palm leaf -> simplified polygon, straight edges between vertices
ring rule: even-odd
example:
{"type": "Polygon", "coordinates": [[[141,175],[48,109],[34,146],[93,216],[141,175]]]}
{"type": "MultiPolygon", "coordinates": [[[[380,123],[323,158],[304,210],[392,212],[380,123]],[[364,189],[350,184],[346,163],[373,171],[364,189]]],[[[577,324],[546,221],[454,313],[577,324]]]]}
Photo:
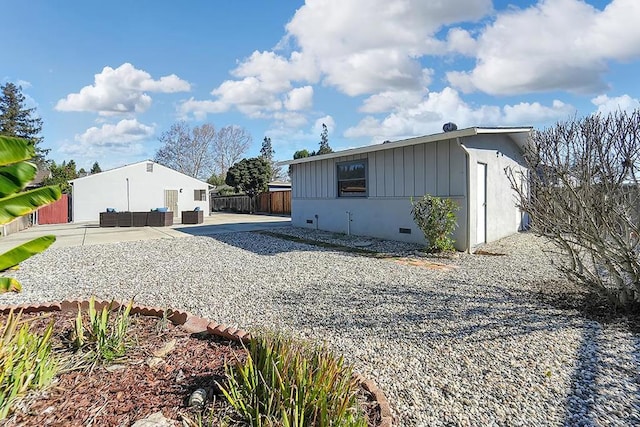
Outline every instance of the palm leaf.
{"type": "Polygon", "coordinates": [[[35,147],[27,141],[23,139],[12,137],[0,136],[0,166],[19,162],[30,159],[35,156],[35,147]]]}
{"type": "Polygon", "coordinates": [[[21,162],[5,166],[0,166],[0,197],[4,197],[22,190],[27,184],[33,180],[37,173],[37,168],[34,164],[27,162],[21,162]]]}
{"type": "Polygon", "coordinates": [[[55,242],[56,238],[54,235],[47,235],[32,240],[16,247],[0,255],[0,271],[3,271],[17,265],[30,257],[43,251],[48,248],[51,244],[55,242]]]}
{"type": "Polygon", "coordinates": [[[0,293],[15,291],[16,292],[20,292],[22,288],[21,284],[15,279],[14,278],[6,277],[0,277],[0,293]]]}
{"type": "Polygon", "coordinates": [[[19,217],[32,212],[43,206],[60,199],[61,195],[60,189],[56,186],[47,186],[16,194],[0,199],[0,224],[5,224],[19,217]]]}

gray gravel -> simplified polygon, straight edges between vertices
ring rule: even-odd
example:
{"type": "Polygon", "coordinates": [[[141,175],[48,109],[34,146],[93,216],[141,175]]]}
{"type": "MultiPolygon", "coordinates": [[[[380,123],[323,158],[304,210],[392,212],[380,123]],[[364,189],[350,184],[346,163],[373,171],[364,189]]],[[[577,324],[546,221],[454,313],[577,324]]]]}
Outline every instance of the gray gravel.
{"type": "Polygon", "coordinates": [[[551,265],[544,241],[529,234],[515,235],[483,248],[503,256],[461,254],[453,259],[418,257],[415,246],[283,227],[277,231],[347,245],[356,245],[451,266],[448,270],[403,265],[392,259],[379,259],[291,242],[253,233],[242,233],[104,245],[51,249],[23,263],[21,269],[12,274],[24,284],[22,294],[0,294],[0,305],[97,295],[102,298],[130,299],[146,304],[181,308],[216,321],[251,329],[281,329],[325,343],[346,356],[359,372],[375,380],[388,396],[399,426],[503,426],[578,425],[617,426],[640,425],[640,338],[620,325],[603,325],[568,309],[557,308],[540,298],[555,288],[568,286],[551,265]]]}

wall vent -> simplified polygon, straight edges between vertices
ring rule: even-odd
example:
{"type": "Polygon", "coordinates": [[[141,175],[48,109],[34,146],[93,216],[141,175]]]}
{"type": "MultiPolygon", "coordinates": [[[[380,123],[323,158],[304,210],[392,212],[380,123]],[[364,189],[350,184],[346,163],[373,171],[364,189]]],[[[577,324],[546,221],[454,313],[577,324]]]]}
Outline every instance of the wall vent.
{"type": "Polygon", "coordinates": [[[146,166],[146,171],[149,172],[153,172],[153,163],[147,163],[146,166]]]}
{"type": "Polygon", "coordinates": [[[399,233],[402,234],[411,234],[411,231],[413,231],[409,228],[399,228],[399,233]]]}
{"type": "Polygon", "coordinates": [[[313,220],[311,219],[307,219],[306,222],[308,224],[313,224],[313,220]]]}

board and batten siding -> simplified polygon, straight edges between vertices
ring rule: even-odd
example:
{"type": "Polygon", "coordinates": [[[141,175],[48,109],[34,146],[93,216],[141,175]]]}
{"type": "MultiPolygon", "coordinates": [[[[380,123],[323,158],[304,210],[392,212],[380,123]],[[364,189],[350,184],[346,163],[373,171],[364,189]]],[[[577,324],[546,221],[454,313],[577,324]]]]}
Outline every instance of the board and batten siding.
{"type": "Polygon", "coordinates": [[[395,148],[392,143],[384,149],[360,154],[307,162],[292,165],[292,222],[293,226],[315,228],[330,231],[405,241],[424,243],[424,236],[412,220],[410,199],[429,194],[452,198],[461,208],[458,214],[459,226],[454,236],[463,250],[466,243],[466,186],[467,174],[465,153],[455,140],[440,141],[395,148]],[[337,197],[337,163],[367,159],[367,197],[337,197]]]}
{"type": "Polygon", "coordinates": [[[425,194],[464,197],[466,182],[466,171],[465,154],[453,139],[436,142],[383,150],[358,155],[341,157],[293,165],[292,186],[292,197],[298,199],[337,199],[336,164],[343,162],[366,159],[368,177],[367,182],[368,198],[394,198],[421,197],[425,194]]]}

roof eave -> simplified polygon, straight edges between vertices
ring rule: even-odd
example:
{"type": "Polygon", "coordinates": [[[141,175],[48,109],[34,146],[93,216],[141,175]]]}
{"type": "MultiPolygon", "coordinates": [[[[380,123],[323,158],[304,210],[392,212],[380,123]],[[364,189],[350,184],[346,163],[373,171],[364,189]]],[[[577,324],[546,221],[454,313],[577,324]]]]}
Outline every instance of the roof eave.
{"type": "Polygon", "coordinates": [[[459,130],[411,138],[392,142],[370,145],[336,152],[327,154],[277,162],[279,166],[291,165],[334,158],[366,153],[419,144],[472,136],[480,134],[517,134],[530,133],[533,127],[502,127],[498,128],[480,127],[472,127],[459,130]]]}

